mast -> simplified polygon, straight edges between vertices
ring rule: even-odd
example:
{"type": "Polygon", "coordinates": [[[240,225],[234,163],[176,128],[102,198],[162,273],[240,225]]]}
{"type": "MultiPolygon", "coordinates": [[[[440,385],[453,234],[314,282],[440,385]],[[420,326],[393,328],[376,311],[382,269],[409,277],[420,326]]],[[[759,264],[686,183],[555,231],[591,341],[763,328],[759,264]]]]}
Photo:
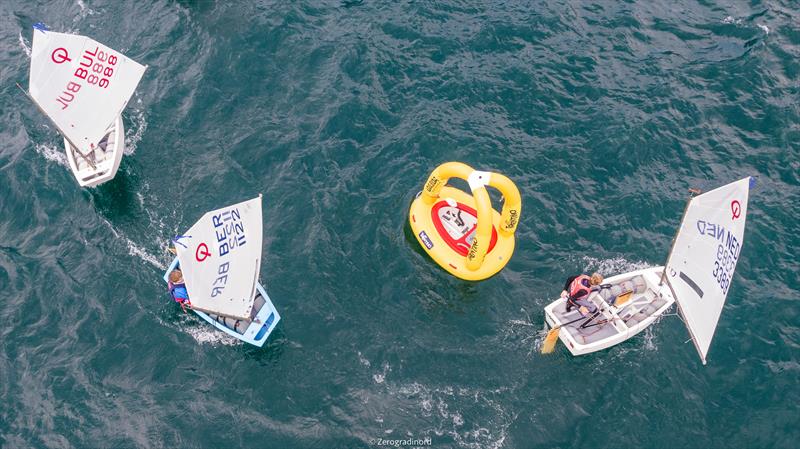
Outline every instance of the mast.
{"type": "Polygon", "coordinates": [[[670,249],[663,269],[661,278],[658,285],[662,286],[666,276],[666,270],[673,251],[676,243],[678,234],[683,225],[689,206],[695,195],[699,195],[701,192],[699,189],[693,188],[688,189],[690,195],[684,209],[679,227],[674,236],[672,240],[670,249]]]}
{"type": "MultiPolygon", "coordinates": [[[[700,189],[690,188],[688,190],[690,194],[685,206],[679,227],[672,240],[671,245],[662,273],[658,286],[662,286],[665,280],[670,291],[677,304],[677,308],[680,314],[682,321],[686,324],[686,318],[679,302],[677,302],[677,295],[670,282],[666,277],[666,271],[676,243],[678,234],[683,227],[687,212],[691,203],[695,196],[701,193],[700,189]]],[[[700,356],[703,365],[705,365],[706,361],[700,348],[697,343],[697,340],[690,327],[686,325],[691,340],[700,356]]]]}

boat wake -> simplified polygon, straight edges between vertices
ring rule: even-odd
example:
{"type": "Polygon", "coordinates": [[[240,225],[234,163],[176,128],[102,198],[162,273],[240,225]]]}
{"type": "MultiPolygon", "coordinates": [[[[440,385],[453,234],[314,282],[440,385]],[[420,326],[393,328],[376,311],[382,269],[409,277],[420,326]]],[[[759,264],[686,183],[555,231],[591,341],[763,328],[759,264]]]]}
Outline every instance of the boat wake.
{"type": "MultiPolygon", "coordinates": [[[[507,437],[508,429],[516,417],[505,410],[501,400],[495,397],[508,389],[502,388],[491,390],[485,390],[466,387],[445,386],[440,388],[426,386],[416,382],[400,386],[392,393],[409,403],[415,410],[408,410],[416,415],[421,415],[434,425],[421,433],[427,436],[431,436],[434,441],[452,440],[457,447],[472,449],[497,449],[502,447],[507,437]],[[472,410],[460,410],[459,404],[468,404],[469,408],[476,407],[482,410],[478,413],[472,410]]],[[[405,436],[390,429],[389,435],[396,435],[401,438],[405,436]]]]}
{"type": "MultiPolygon", "coordinates": [[[[720,21],[724,24],[730,24],[739,26],[743,25],[744,21],[749,19],[735,18],[729,15],[724,18],[720,21]]],[[[763,24],[756,23],[756,26],[760,29],[767,35],[771,32],[767,25],[763,24]]]]}
{"type": "Polygon", "coordinates": [[[650,351],[654,351],[658,348],[655,343],[655,335],[653,331],[653,325],[644,330],[641,335],[644,340],[643,349],[650,351]]]}
{"type": "Polygon", "coordinates": [[[76,3],[79,7],[80,11],[78,15],[74,20],[74,22],[78,22],[80,20],[84,19],[89,16],[97,13],[93,9],[88,7],[83,0],[77,0],[76,3]]]}
{"type": "Polygon", "coordinates": [[[511,389],[506,387],[489,390],[465,386],[451,386],[433,387],[416,382],[396,384],[388,375],[393,371],[391,365],[385,361],[378,367],[359,352],[358,357],[360,365],[372,373],[373,387],[361,396],[370,398],[368,407],[370,419],[379,424],[386,439],[401,439],[410,438],[419,439],[430,438],[435,446],[444,445],[472,449],[501,448],[506,440],[509,428],[516,418],[516,414],[508,412],[501,396],[511,389]],[[400,416],[420,416],[431,426],[423,428],[405,428],[400,416]]]}
{"type": "Polygon", "coordinates": [[[233,346],[239,344],[239,340],[211,328],[194,313],[181,314],[177,321],[171,320],[165,320],[161,317],[155,317],[159,322],[166,327],[174,329],[180,332],[188,334],[198,343],[213,346],[233,346]]]}
{"type": "Polygon", "coordinates": [[[604,276],[608,276],[647,268],[655,266],[647,262],[641,261],[633,262],[621,257],[604,259],[600,259],[585,255],[582,259],[585,264],[583,271],[588,273],[597,271],[604,276]]]}
{"type": "MultiPolygon", "coordinates": [[[[212,346],[233,346],[238,344],[241,342],[233,337],[209,327],[205,322],[199,322],[195,324],[178,325],[177,327],[179,331],[187,333],[196,341],[201,344],[208,344],[212,346]]],[[[202,320],[193,313],[192,319],[202,320]]]]}
{"type": "Polygon", "coordinates": [[[21,30],[18,35],[20,45],[28,57],[31,57],[31,49],[29,45],[26,42],[22,34],[21,30]]]}
{"type": "Polygon", "coordinates": [[[126,237],[123,236],[124,241],[125,241],[130,255],[137,257],[144,261],[149,263],[155,267],[161,270],[165,270],[167,266],[166,264],[161,262],[155,255],[149,253],[145,250],[140,247],[134,242],[126,237]]]}
{"type": "Polygon", "coordinates": [[[66,154],[64,153],[63,148],[58,148],[44,144],[35,144],[34,148],[36,152],[44,157],[47,161],[55,162],[60,165],[69,168],[69,164],[67,160],[66,154]]]}
{"type": "Polygon", "coordinates": [[[166,269],[168,265],[160,260],[158,257],[144,249],[115,228],[109,221],[101,217],[100,219],[105,223],[117,239],[125,243],[129,254],[138,258],[150,264],[156,268],[162,271],[166,269]]]}
{"type": "Polygon", "coordinates": [[[142,102],[141,99],[137,98],[136,103],[138,108],[132,108],[129,112],[125,114],[128,119],[131,123],[131,126],[126,127],[125,144],[124,155],[129,156],[134,154],[137,148],[138,143],[140,142],[147,128],[148,123],[146,122],[145,111],[141,106],[142,102]]]}
{"type": "Polygon", "coordinates": [[[543,331],[547,330],[543,320],[539,323],[535,323],[531,318],[529,313],[523,308],[519,310],[524,314],[525,319],[512,319],[508,321],[508,326],[502,327],[501,332],[502,332],[501,339],[503,345],[522,348],[526,350],[529,357],[535,352],[538,352],[543,341],[543,331]]]}
{"type": "Polygon", "coordinates": [[[657,344],[657,339],[658,321],[640,333],[623,343],[612,348],[606,350],[605,356],[596,358],[597,370],[604,370],[603,366],[610,364],[616,366],[624,366],[635,367],[639,366],[643,357],[650,357],[645,353],[649,353],[660,350],[657,344]]]}

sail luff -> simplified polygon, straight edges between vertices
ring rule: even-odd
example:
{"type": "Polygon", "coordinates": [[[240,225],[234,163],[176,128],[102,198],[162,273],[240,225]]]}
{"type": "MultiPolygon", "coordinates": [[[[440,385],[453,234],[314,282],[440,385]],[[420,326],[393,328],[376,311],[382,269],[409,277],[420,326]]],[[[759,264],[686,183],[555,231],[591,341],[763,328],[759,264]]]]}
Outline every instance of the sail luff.
{"type": "Polygon", "coordinates": [[[695,195],[701,192],[697,189],[689,188],[690,195],[686,202],[679,226],[672,240],[669,252],[668,253],[667,259],[663,269],[661,278],[659,282],[659,287],[664,282],[666,275],[666,268],[669,264],[680,231],[683,227],[687,212],[695,195]]]}

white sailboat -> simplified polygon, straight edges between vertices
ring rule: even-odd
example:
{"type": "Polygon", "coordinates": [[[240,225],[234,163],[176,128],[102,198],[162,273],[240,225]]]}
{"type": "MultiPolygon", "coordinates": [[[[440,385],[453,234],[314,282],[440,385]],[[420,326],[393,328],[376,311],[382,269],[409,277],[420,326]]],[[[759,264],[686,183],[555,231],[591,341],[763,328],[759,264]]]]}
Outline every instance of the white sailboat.
{"type": "Polygon", "coordinates": [[[261,264],[262,242],[262,218],[261,195],[259,197],[209,212],[194,224],[186,233],[175,240],[177,255],[165,273],[164,280],[169,283],[169,274],[178,267],[181,271],[193,311],[218,329],[240,340],[261,347],[280,320],[280,316],[263,287],[258,282],[261,264]]]}
{"type": "Polygon", "coordinates": [[[85,36],[53,32],[38,24],[34,25],[29,83],[29,95],[64,137],[65,150],[70,167],[80,185],[86,187],[96,186],[113,178],[117,172],[124,150],[124,131],[121,115],[147,67],[85,36]]]}
{"type": "Polygon", "coordinates": [[[545,317],[554,338],[556,334],[573,355],[581,355],[608,348],[632,337],[648,327],[676,301],[682,316],[701,359],[704,364],[726,298],[741,249],[746,221],[749,192],[753,179],[748,177],[690,199],[668,257],[666,267],[655,267],[614,276],[606,280],[606,287],[589,297],[599,309],[599,314],[593,319],[584,319],[576,309],[566,312],[566,299],[560,298],[545,307],[545,317]],[[608,303],[615,297],[619,298],[614,305],[608,303]]]}

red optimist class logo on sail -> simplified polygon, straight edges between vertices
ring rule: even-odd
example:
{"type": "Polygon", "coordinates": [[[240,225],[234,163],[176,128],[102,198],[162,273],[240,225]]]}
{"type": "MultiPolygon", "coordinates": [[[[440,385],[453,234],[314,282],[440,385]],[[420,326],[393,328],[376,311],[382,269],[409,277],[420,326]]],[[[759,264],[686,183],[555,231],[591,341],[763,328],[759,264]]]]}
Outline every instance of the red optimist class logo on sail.
{"type": "Polygon", "coordinates": [[[208,246],[204,243],[200,243],[196,249],[195,255],[196,259],[198,262],[202,262],[206,260],[211,254],[208,249],[208,246]]]}
{"type": "Polygon", "coordinates": [[[740,217],[741,213],[741,205],[739,201],[734,199],[731,203],[731,209],[732,217],[731,219],[732,221],[740,217]]]}

